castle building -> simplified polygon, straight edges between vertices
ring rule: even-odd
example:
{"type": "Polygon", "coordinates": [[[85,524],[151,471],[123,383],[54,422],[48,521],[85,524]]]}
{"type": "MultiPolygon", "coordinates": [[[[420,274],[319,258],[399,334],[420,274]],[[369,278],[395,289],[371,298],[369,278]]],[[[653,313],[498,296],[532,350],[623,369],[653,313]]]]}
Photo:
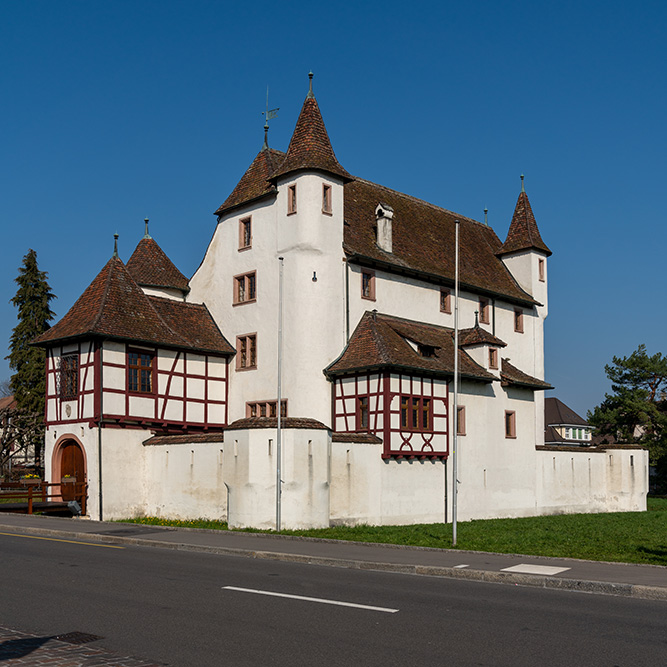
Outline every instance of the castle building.
{"type": "Polygon", "coordinates": [[[312,89],[312,74],[310,87],[286,153],[264,146],[216,213],[217,225],[199,268],[187,281],[147,232],[126,264],[115,254],[65,316],[36,342],[47,348],[47,453],[53,482],[66,473],[88,481],[90,515],[107,519],[142,514],[184,518],[205,517],[227,519],[231,526],[275,527],[278,511],[283,527],[325,526],[334,523],[412,523],[451,521],[452,472],[450,464],[455,429],[459,449],[459,519],[579,511],[644,510],[646,487],[645,455],[635,451],[631,471],[627,451],[597,462],[593,473],[586,457],[544,449],[544,345],[544,323],[548,310],[548,257],[552,254],[542,239],[523,182],[505,242],[488,225],[349,174],[336,157],[312,89]],[[459,345],[455,350],[455,231],[458,223],[460,240],[459,345]],[[452,404],[455,354],[461,371],[457,415],[452,404]]]}

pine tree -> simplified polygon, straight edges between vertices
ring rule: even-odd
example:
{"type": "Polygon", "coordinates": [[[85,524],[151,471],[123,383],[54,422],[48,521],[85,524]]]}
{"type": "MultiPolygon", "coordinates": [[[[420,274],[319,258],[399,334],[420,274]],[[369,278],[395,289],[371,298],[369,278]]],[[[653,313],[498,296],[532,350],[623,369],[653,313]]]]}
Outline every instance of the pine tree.
{"type": "Polygon", "coordinates": [[[47,273],[38,269],[36,252],[31,249],[23,259],[23,264],[15,281],[19,287],[17,292],[11,301],[18,309],[18,324],[13,330],[10,340],[9,366],[15,372],[10,381],[10,385],[19,409],[26,412],[43,416],[45,396],[45,353],[43,349],[30,346],[31,341],[51,327],[49,323],[54,317],[48,303],[55,297],[47,281],[47,273]]]}

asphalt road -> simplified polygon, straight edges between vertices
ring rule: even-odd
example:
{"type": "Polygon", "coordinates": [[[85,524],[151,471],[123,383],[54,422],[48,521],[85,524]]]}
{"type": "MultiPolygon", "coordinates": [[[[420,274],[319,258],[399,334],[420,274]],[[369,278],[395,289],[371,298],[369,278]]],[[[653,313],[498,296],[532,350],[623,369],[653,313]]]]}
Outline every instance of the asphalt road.
{"type": "Polygon", "coordinates": [[[180,667],[216,665],[436,665],[543,666],[661,666],[667,665],[667,606],[664,602],[377,572],[370,572],[170,550],[78,543],[38,537],[0,535],[0,624],[43,636],[79,631],[101,636],[95,646],[180,667]],[[309,598],[275,597],[268,592],[309,598]],[[330,602],[350,603],[358,606],[344,606],[330,602]]]}

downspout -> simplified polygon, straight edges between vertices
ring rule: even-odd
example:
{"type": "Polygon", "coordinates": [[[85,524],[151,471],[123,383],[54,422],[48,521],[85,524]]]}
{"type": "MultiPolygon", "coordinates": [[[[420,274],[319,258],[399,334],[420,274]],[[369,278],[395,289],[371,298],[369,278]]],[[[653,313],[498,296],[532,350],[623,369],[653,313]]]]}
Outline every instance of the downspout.
{"type": "Polygon", "coordinates": [[[344,257],[345,265],[345,304],[346,310],[345,314],[346,320],[346,345],[349,341],[350,335],[350,316],[349,293],[349,261],[344,257]]]}

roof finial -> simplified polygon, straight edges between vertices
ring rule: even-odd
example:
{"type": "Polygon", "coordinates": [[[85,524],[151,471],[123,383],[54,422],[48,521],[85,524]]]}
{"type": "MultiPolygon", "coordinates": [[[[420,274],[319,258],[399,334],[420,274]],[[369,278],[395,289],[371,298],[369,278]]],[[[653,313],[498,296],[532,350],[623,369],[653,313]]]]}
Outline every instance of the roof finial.
{"type": "Polygon", "coordinates": [[[146,239],[151,239],[148,228],[149,219],[146,217],[145,219],[144,217],[145,227],[145,233],[143,238],[146,239]]]}
{"type": "Polygon", "coordinates": [[[314,75],[312,71],[310,71],[308,77],[309,75],[309,91],[306,99],[314,99],[314,96],[312,84],[313,77],[314,75]]]}
{"type": "Polygon", "coordinates": [[[112,257],[114,258],[118,258],[118,250],[117,243],[119,236],[120,235],[116,232],[114,235],[114,251],[112,257]]]}
{"type": "Polygon", "coordinates": [[[524,182],[524,174],[522,174],[520,175],[521,181],[521,192],[524,193],[525,193],[524,182]]]}
{"type": "Polygon", "coordinates": [[[267,84],[266,107],[266,111],[262,112],[263,115],[265,115],[264,134],[264,142],[262,150],[268,149],[268,135],[269,125],[268,121],[276,117],[280,108],[269,109],[269,88],[267,84]]]}
{"type": "Polygon", "coordinates": [[[486,206],[484,209],[484,221],[486,226],[488,226],[488,209],[486,206]]]}
{"type": "Polygon", "coordinates": [[[479,311],[476,310],[474,313],[475,315],[475,326],[476,328],[479,327],[479,323],[478,319],[479,311]]]}

